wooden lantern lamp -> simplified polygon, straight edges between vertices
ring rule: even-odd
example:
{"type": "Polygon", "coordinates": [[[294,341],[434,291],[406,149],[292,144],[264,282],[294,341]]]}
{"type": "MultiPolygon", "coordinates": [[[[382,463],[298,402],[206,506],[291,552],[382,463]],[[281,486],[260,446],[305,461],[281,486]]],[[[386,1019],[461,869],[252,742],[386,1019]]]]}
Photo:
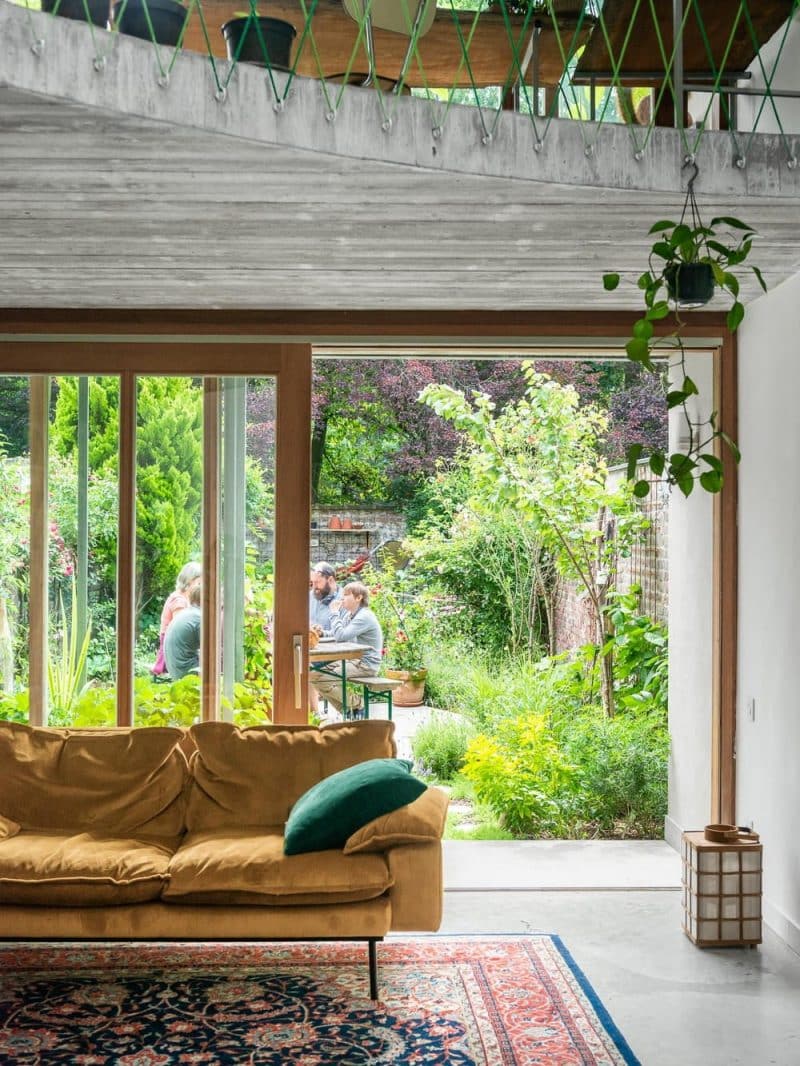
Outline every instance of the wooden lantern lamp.
{"type": "Polygon", "coordinates": [[[758,834],[731,825],[708,825],[704,830],[684,832],[682,836],[682,867],[683,930],[697,946],[754,946],[762,942],[761,896],[762,892],[762,848],[758,834]]]}

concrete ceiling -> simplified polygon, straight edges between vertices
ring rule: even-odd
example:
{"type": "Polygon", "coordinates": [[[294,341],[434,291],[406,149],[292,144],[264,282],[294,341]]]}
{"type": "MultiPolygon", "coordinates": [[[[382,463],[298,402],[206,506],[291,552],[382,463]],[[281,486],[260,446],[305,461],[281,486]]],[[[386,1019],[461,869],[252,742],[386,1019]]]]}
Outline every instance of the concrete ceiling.
{"type": "MultiPolygon", "coordinates": [[[[646,266],[647,230],[654,219],[678,215],[683,199],[679,155],[661,164],[657,145],[647,170],[637,169],[626,144],[624,161],[614,140],[603,164],[571,149],[560,161],[566,181],[552,180],[560,165],[557,150],[542,160],[542,180],[520,176],[533,166],[497,149],[489,165],[478,151],[455,153],[450,129],[440,158],[423,167],[421,139],[415,138],[405,157],[403,142],[387,149],[379,130],[348,143],[347,132],[363,119],[355,105],[344,120],[305,130],[303,143],[293,126],[290,144],[232,135],[241,131],[228,115],[189,119],[186,95],[176,112],[182,121],[165,121],[164,91],[153,87],[141,106],[158,119],[91,105],[98,91],[91,84],[80,101],[31,91],[25,65],[31,62],[28,48],[16,73],[0,65],[0,307],[295,309],[614,309],[640,306],[633,283],[607,295],[601,285],[602,272],[617,268],[633,281],[646,266]],[[634,187],[635,177],[652,188],[634,187]]],[[[706,161],[706,184],[699,187],[701,209],[745,218],[760,231],[757,260],[771,287],[800,270],[800,189],[796,172],[757,157],[745,174],[715,165],[713,153],[706,161]],[[713,202],[702,194],[713,183],[713,202]]],[[[141,41],[119,41],[119,52],[145,47],[141,41]]],[[[674,131],[656,131],[663,137],[674,157],[674,131]]],[[[245,89],[256,69],[238,72],[245,89]]],[[[754,284],[744,291],[748,300],[759,292],[754,284]]],[[[359,102],[367,90],[348,89],[359,102]]],[[[64,32],[86,31],[70,24],[64,32]]],[[[263,71],[257,85],[263,97],[263,71]]]]}

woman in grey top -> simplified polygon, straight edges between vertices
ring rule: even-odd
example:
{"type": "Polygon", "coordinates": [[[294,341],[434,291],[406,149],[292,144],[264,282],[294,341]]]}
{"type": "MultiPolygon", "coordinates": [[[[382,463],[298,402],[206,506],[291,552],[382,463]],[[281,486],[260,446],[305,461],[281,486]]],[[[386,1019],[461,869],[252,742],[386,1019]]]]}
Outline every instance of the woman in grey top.
{"type": "MultiPolygon", "coordinates": [[[[337,641],[364,644],[364,652],[359,659],[345,661],[347,678],[372,677],[379,673],[382,658],[383,638],[381,627],[376,616],[369,608],[369,589],[361,582],[351,582],[343,587],[341,599],[330,604],[331,616],[330,628],[325,634],[335,637],[337,641]]],[[[311,684],[319,695],[341,712],[341,682],[339,678],[315,672],[311,676],[311,684]]],[[[348,693],[348,700],[351,711],[361,705],[361,696],[354,691],[351,699],[348,693]]]]}

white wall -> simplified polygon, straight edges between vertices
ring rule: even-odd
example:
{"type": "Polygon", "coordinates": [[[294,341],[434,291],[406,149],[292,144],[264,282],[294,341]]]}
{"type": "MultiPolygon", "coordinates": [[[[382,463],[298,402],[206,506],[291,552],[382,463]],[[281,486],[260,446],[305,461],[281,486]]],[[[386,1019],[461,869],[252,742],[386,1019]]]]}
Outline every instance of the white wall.
{"type": "MultiPolygon", "coordinates": [[[[712,497],[698,488],[687,499],[677,490],[672,491],[669,507],[669,725],[671,741],[668,814],[665,825],[665,836],[669,843],[678,849],[682,830],[701,828],[710,821],[710,794],[712,667],[711,625],[712,621],[712,497]]],[[[700,396],[710,408],[713,386],[712,357],[699,353],[689,357],[688,372],[698,386],[700,396]]],[[[680,434],[679,416],[673,411],[670,423],[671,448],[680,434]]],[[[700,408],[701,417],[709,412],[700,408]]]]}
{"type": "Polygon", "coordinates": [[[750,305],[739,333],[739,442],[741,447],[739,525],[739,641],[737,731],[737,819],[740,824],[753,823],[764,844],[764,913],[769,926],[800,951],[800,646],[800,360],[800,273],[794,277],[750,305]],[[748,715],[748,701],[755,699],[755,719],[748,715]]]}
{"type": "MultiPolygon", "coordinates": [[[[771,84],[772,89],[800,90],[800,10],[794,16],[784,42],[784,28],[780,29],[761,51],[761,61],[768,76],[772,75],[780,48],[780,57],[777,70],[771,84]]],[[[774,107],[768,100],[759,118],[756,129],[757,133],[778,133],[780,129],[775,112],[776,110],[785,134],[795,134],[800,132],[800,99],[776,97],[774,107]]],[[[740,96],[738,100],[738,130],[751,131],[763,98],[758,97],[740,96]]],[[[765,77],[757,59],[749,68],[752,77],[741,85],[755,89],[764,89],[765,77]]]]}

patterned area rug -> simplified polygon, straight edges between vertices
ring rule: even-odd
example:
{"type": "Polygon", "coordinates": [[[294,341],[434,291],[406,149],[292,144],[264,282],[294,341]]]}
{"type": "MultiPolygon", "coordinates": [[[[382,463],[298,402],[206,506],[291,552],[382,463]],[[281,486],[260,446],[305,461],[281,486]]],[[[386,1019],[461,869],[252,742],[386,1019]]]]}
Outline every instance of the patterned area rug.
{"type": "Polygon", "coordinates": [[[379,1002],[369,1000],[365,943],[240,944],[12,944],[0,945],[0,1063],[90,1066],[167,1066],[186,1064],[285,1066],[448,1064],[487,1066],[552,1066],[637,1064],[635,1057],[558,937],[535,933],[523,936],[432,936],[389,940],[378,945],[379,1002]]]}

